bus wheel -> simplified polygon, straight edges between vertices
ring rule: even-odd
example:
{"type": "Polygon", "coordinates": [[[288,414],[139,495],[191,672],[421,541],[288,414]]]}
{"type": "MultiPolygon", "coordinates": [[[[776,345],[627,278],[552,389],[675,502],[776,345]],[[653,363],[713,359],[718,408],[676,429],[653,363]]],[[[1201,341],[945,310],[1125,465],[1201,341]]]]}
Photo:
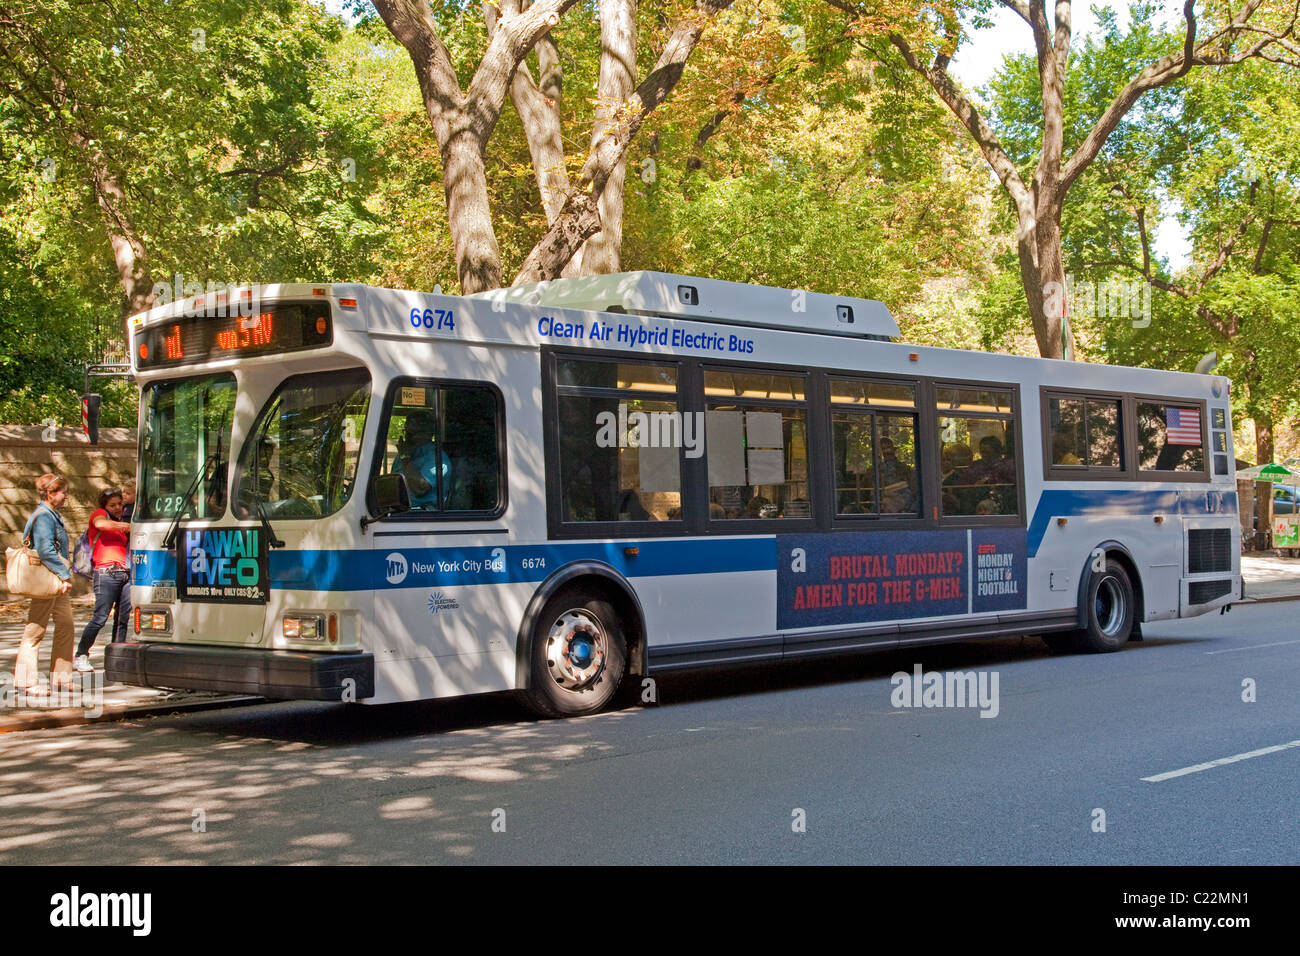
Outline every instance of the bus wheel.
{"type": "Polygon", "coordinates": [[[1135,623],[1136,604],[1133,586],[1124,568],[1116,562],[1108,561],[1104,571],[1091,577],[1084,597],[1085,627],[1075,633],[1075,641],[1080,650],[1095,652],[1110,652],[1120,650],[1130,637],[1135,623]]]}
{"type": "Polygon", "coordinates": [[[626,668],[626,644],[621,624],[611,603],[577,591],[565,591],[550,599],[539,616],[532,642],[530,687],[522,695],[526,705],[543,717],[579,716],[599,712],[614,698],[626,668]]]}

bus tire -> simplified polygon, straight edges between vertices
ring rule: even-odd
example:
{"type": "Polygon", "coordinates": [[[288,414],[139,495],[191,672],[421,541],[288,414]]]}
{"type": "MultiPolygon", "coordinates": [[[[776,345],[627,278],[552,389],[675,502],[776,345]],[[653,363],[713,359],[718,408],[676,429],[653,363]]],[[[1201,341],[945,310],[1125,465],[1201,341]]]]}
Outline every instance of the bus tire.
{"type": "Polygon", "coordinates": [[[605,708],[614,699],[626,670],[627,650],[622,624],[614,608],[608,601],[576,589],[567,589],[549,599],[537,619],[530,650],[530,683],[521,696],[525,704],[538,715],[549,718],[579,716],[595,713],[605,708]]]}
{"type": "Polygon", "coordinates": [[[1082,607],[1086,627],[1074,632],[1075,645],[1082,651],[1096,653],[1114,652],[1121,649],[1129,640],[1135,626],[1136,600],[1132,583],[1123,566],[1113,561],[1107,561],[1104,571],[1092,575],[1087,586],[1082,607]]]}

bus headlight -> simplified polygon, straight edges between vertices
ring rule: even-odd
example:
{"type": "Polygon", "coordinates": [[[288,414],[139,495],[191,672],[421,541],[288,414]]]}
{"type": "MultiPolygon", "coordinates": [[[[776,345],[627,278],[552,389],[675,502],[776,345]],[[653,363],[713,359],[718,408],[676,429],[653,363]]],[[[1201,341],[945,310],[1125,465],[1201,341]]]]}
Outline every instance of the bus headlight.
{"type": "Polygon", "coordinates": [[[287,640],[307,640],[312,641],[323,640],[325,636],[325,623],[323,615],[309,614],[284,615],[282,622],[282,635],[287,640]]]}
{"type": "Polygon", "coordinates": [[[163,609],[135,608],[135,633],[170,633],[171,629],[170,611],[163,609]]]}

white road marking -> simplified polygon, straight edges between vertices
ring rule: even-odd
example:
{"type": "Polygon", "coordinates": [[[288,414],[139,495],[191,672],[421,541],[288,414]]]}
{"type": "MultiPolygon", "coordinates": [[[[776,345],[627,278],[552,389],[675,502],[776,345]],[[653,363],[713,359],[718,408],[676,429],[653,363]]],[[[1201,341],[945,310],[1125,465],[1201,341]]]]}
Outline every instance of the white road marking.
{"type": "Polygon", "coordinates": [[[1267,747],[1159,774],[1140,779],[1147,782],[1160,782],[1185,775],[1210,769],[1244,760],[1293,748],[1300,747],[1300,739],[1283,744],[1267,747]]]}
{"type": "Polygon", "coordinates": [[[1240,647],[1208,652],[1204,652],[1209,655],[1235,652],[1254,649],[1287,645],[1300,643],[1300,640],[1292,640],[1290,641],[1277,642],[1240,647]]]}

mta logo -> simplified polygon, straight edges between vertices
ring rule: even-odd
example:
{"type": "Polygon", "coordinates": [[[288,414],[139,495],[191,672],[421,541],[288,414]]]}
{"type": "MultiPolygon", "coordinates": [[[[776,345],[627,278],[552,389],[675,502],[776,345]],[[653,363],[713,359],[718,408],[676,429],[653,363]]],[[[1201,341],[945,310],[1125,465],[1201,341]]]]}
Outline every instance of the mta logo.
{"type": "Polygon", "coordinates": [[[392,584],[399,584],[406,578],[408,571],[408,565],[404,555],[398,552],[394,552],[387,555],[386,560],[386,577],[388,582],[392,584]]]}

